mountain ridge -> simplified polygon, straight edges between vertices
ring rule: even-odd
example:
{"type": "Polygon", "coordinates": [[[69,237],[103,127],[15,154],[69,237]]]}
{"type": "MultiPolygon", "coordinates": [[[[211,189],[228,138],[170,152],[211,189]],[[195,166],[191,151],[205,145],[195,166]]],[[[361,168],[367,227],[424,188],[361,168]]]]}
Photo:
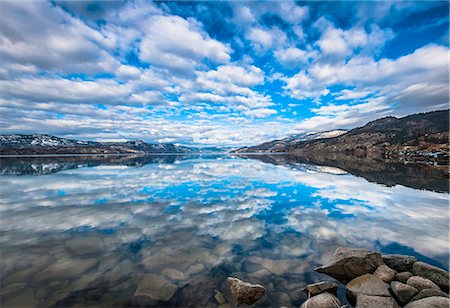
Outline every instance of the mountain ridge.
{"type": "MultiPolygon", "coordinates": [[[[336,153],[343,152],[360,156],[395,158],[407,160],[439,160],[448,161],[449,151],[449,110],[443,110],[414,114],[403,117],[386,117],[371,121],[363,126],[352,129],[336,137],[307,140],[300,140],[294,143],[278,141],[276,148],[269,148],[269,152],[278,152],[291,153],[297,155],[311,155],[315,153],[336,153]]],[[[261,153],[267,150],[267,143],[239,149],[234,153],[261,153]]]]}
{"type": "Polygon", "coordinates": [[[86,141],[62,138],[46,134],[13,134],[7,135],[0,135],[0,155],[28,155],[51,154],[136,154],[159,153],[187,153],[194,152],[195,148],[180,146],[170,143],[147,143],[141,140],[135,140],[120,142],[106,142],[86,141]]]}

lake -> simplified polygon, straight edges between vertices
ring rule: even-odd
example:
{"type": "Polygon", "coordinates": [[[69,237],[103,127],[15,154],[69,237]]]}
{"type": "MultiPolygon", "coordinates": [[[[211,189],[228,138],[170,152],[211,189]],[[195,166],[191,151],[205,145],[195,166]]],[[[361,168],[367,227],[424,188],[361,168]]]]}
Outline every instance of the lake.
{"type": "MultiPolygon", "coordinates": [[[[326,263],[337,247],[346,246],[377,250],[386,253],[414,254],[418,259],[449,269],[449,250],[448,171],[439,167],[349,159],[332,158],[320,162],[280,155],[252,155],[246,156],[212,155],[194,156],[150,155],[146,156],[2,158],[0,170],[1,289],[2,306],[73,306],[77,305],[114,306],[218,306],[216,290],[224,292],[226,300],[230,300],[225,283],[226,277],[232,276],[263,284],[268,290],[267,296],[257,304],[261,306],[298,306],[307,298],[299,290],[308,283],[330,278],[312,271],[316,266],[326,263]],[[155,300],[133,296],[145,274],[153,283],[146,287],[155,300]]],[[[338,294],[344,299],[342,287],[338,294]]]]}

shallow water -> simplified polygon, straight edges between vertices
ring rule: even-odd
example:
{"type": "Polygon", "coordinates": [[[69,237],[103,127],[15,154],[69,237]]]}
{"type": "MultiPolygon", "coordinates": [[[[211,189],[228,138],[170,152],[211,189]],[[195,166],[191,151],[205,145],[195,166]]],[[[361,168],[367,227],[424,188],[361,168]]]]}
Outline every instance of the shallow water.
{"type": "MultiPolygon", "coordinates": [[[[415,255],[419,259],[448,269],[448,181],[441,173],[412,166],[391,167],[376,179],[348,167],[357,177],[334,165],[322,166],[306,164],[280,156],[240,157],[218,156],[183,156],[40,158],[2,159],[0,170],[1,289],[2,306],[58,306],[91,305],[108,307],[141,305],[166,306],[219,306],[214,296],[216,290],[224,291],[226,300],[230,301],[224,282],[228,275],[263,284],[270,292],[259,302],[260,306],[297,306],[306,299],[299,289],[307,283],[329,278],[313,271],[314,267],[327,262],[336,248],[343,245],[379,250],[385,253],[403,253],[415,255]],[[164,288],[150,287],[150,293],[160,301],[133,296],[145,274],[164,288]],[[415,175],[402,179],[405,171],[415,175]]],[[[345,300],[341,289],[340,298],[345,300]]]]}

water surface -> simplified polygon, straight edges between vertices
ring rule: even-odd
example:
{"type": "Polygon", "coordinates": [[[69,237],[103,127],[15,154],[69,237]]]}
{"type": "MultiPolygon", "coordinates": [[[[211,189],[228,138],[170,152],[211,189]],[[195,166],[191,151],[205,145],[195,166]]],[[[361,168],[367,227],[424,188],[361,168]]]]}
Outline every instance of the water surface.
{"type": "Polygon", "coordinates": [[[164,156],[154,156],[2,158],[0,170],[0,225],[2,306],[57,306],[92,305],[107,307],[141,305],[166,306],[219,306],[214,296],[216,290],[223,291],[229,301],[224,281],[228,275],[263,284],[270,292],[259,304],[263,306],[297,306],[306,299],[299,289],[307,283],[329,278],[313,271],[314,267],[326,263],[336,248],[344,245],[378,250],[384,253],[406,253],[444,268],[448,268],[448,219],[448,182],[445,171],[435,167],[358,161],[316,165],[311,162],[286,156],[164,156]],[[173,292],[151,291],[167,300],[159,301],[133,296],[145,274],[152,274],[155,281],[168,285],[173,292]]]}

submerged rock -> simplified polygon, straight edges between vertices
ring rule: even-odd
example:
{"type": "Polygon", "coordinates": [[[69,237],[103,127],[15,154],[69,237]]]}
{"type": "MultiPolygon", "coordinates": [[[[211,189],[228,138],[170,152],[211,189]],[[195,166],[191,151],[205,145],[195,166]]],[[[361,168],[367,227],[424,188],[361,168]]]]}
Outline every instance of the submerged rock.
{"type": "Polygon", "coordinates": [[[374,296],[362,294],[358,294],[356,301],[356,307],[354,308],[399,308],[398,304],[396,302],[392,297],[380,296],[374,296]]]}
{"type": "Polygon", "coordinates": [[[412,286],[419,290],[419,291],[425,289],[433,289],[440,290],[440,289],[435,283],[430,280],[429,279],[418,276],[412,276],[407,280],[407,284],[412,286]]]}
{"type": "Polygon", "coordinates": [[[414,301],[429,297],[435,297],[433,296],[440,297],[449,297],[449,294],[446,293],[435,289],[424,289],[420,291],[409,301],[414,301]]]}
{"type": "Polygon", "coordinates": [[[410,301],[412,297],[418,293],[418,290],[414,287],[410,285],[402,283],[397,281],[393,281],[391,284],[391,289],[401,305],[405,305],[406,304],[410,301]]]}
{"type": "Polygon", "coordinates": [[[418,261],[414,263],[412,271],[414,275],[422,276],[432,281],[437,285],[443,290],[447,292],[449,291],[449,272],[442,269],[423,262],[418,261]]]}
{"type": "Polygon", "coordinates": [[[184,274],[181,272],[175,269],[171,268],[166,268],[160,273],[163,275],[167,277],[172,280],[183,280],[184,278],[184,274]]]}
{"type": "Polygon", "coordinates": [[[226,302],[224,295],[219,291],[216,290],[214,296],[219,305],[225,304],[226,302]]]}
{"type": "Polygon", "coordinates": [[[34,282],[41,282],[49,280],[50,281],[67,279],[68,278],[78,277],[84,272],[98,264],[96,259],[71,259],[62,259],[58,260],[54,263],[39,273],[34,277],[34,282]]]}
{"type": "Polygon", "coordinates": [[[338,308],[342,306],[342,304],[337,297],[329,293],[324,292],[326,293],[321,293],[306,300],[300,307],[301,308],[338,308]]]}
{"type": "Polygon", "coordinates": [[[383,280],[384,282],[389,283],[395,278],[395,271],[386,265],[383,264],[383,265],[378,266],[378,267],[373,274],[374,275],[379,278],[383,280]]]}
{"type": "Polygon", "coordinates": [[[78,237],[66,241],[65,246],[68,250],[77,256],[89,255],[90,254],[100,253],[102,250],[102,240],[97,237],[78,237]]]}
{"type": "Polygon", "coordinates": [[[177,290],[177,286],[176,286],[163,277],[153,274],[146,274],[143,278],[134,294],[136,296],[142,296],[149,297],[155,300],[162,301],[166,301],[170,300],[177,290]]]}
{"type": "Polygon", "coordinates": [[[413,265],[417,260],[415,257],[406,255],[394,254],[389,254],[387,255],[383,255],[383,260],[386,265],[392,269],[393,269],[398,272],[404,272],[409,271],[411,270],[413,265]]]}
{"type": "Polygon", "coordinates": [[[329,263],[315,269],[317,272],[324,273],[345,283],[359,276],[372,273],[376,270],[378,266],[383,264],[383,260],[380,254],[377,252],[359,249],[352,249],[345,247],[339,247],[334,253],[329,263]]]}
{"type": "Polygon", "coordinates": [[[303,288],[302,291],[307,293],[309,297],[315,296],[315,295],[326,292],[334,295],[337,296],[337,284],[333,282],[329,281],[321,281],[323,282],[319,282],[311,284],[310,284],[303,288]]]}
{"type": "Polygon", "coordinates": [[[365,274],[354,279],[347,284],[346,288],[349,295],[351,299],[356,300],[357,296],[363,294],[363,295],[378,296],[384,296],[389,297],[390,295],[389,289],[389,285],[379,278],[371,274],[365,274]]]}
{"type": "Polygon", "coordinates": [[[446,308],[450,307],[450,300],[449,298],[441,297],[428,297],[415,301],[413,301],[407,304],[404,308],[446,308]]]}
{"type": "Polygon", "coordinates": [[[229,285],[232,296],[236,304],[245,304],[252,305],[262,297],[266,293],[266,289],[261,285],[257,284],[253,284],[246,282],[244,282],[239,279],[231,277],[228,277],[227,280],[228,285],[229,285]]]}

